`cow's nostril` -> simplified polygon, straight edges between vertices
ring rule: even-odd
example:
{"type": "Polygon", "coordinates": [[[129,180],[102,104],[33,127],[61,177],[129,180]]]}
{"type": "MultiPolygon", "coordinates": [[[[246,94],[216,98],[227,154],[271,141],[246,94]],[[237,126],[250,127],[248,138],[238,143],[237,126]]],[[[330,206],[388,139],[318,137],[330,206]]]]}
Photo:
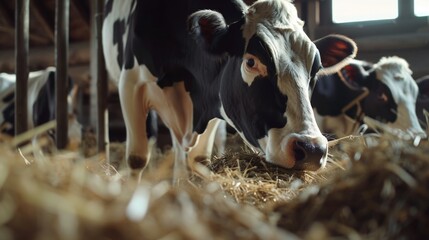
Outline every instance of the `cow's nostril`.
{"type": "Polygon", "coordinates": [[[291,160],[293,164],[292,169],[303,170],[315,171],[323,167],[326,163],[326,159],[328,151],[327,146],[327,141],[322,138],[314,138],[303,136],[294,136],[290,138],[287,144],[288,156],[291,160]]]}
{"type": "Polygon", "coordinates": [[[295,159],[296,161],[300,161],[304,160],[306,156],[305,149],[305,143],[304,143],[300,141],[295,141],[295,144],[293,148],[295,159]]]}

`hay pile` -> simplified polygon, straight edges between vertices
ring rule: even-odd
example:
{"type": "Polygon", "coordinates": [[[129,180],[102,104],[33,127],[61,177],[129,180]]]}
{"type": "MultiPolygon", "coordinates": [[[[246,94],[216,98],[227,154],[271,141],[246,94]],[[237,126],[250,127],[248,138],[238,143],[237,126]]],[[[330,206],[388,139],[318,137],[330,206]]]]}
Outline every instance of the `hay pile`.
{"type": "MultiPolygon", "coordinates": [[[[51,156],[40,154],[21,154],[15,150],[8,140],[0,144],[0,227],[0,240],[17,239],[286,239],[296,239],[294,235],[276,227],[272,220],[252,206],[241,206],[228,197],[217,182],[205,182],[197,176],[193,176],[194,181],[183,182],[178,186],[172,186],[170,179],[171,175],[170,163],[159,163],[156,169],[149,169],[140,181],[118,172],[110,165],[106,163],[102,155],[84,159],[78,152],[57,152],[51,156]]],[[[36,145],[28,144],[21,149],[31,149],[35,152],[40,152],[36,145]]]]}
{"type": "Polygon", "coordinates": [[[308,239],[325,239],[336,237],[355,239],[422,239],[429,235],[429,145],[427,141],[420,143],[418,147],[414,146],[412,142],[402,140],[392,136],[385,135],[380,138],[366,137],[366,145],[356,143],[343,145],[344,151],[348,153],[352,167],[325,182],[310,188],[311,192],[303,194],[294,200],[278,205],[273,211],[281,215],[278,226],[293,232],[308,239]]]}
{"type": "Polygon", "coordinates": [[[222,156],[213,158],[207,166],[197,165],[200,172],[177,185],[171,185],[171,163],[160,156],[154,167],[147,169],[140,180],[134,178],[106,163],[104,156],[85,157],[79,152],[54,152],[50,155],[41,152],[37,145],[31,144],[23,146],[20,153],[15,150],[18,141],[0,138],[0,230],[0,239],[207,239],[284,239],[363,238],[367,239],[396,238],[412,239],[427,236],[429,209],[429,146],[427,142],[416,143],[385,135],[381,137],[363,137],[344,139],[332,144],[330,160],[327,168],[316,173],[285,170],[265,162],[261,156],[248,151],[231,151],[222,156]]]}

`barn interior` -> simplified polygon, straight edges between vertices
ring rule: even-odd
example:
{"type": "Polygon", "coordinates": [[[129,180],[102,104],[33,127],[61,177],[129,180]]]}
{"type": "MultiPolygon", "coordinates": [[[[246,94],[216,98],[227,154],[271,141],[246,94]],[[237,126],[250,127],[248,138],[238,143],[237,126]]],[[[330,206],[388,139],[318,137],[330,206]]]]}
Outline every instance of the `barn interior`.
{"type": "MultiPolygon", "coordinates": [[[[39,148],[27,143],[24,153],[15,151],[17,145],[25,141],[4,136],[0,138],[0,199],[0,233],[0,239],[129,239],[200,239],[208,236],[213,239],[350,239],[420,239],[428,236],[429,217],[429,157],[429,146],[427,140],[411,140],[391,133],[383,133],[378,139],[372,136],[357,136],[330,143],[330,161],[326,170],[316,173],[300,173],[283,169],[266,163],[261,156],[250,152],[234,134],[229,136],[230,149],[225,155],[213,157],[210,163],[198,165],[194,175],[180,187],[173,186],[169,180],[171,165],[163,163],[172,159],[168,129],[160,125],[158,147],[153,150],[156,159],[139,180],[131,178],[105,161],[107,156],[104,152],[98,153],[96,147],[97,113],[97,18],[96,1],[69,0],[68,74],[83,90],[78,100],[78,118],[88,139],[83,140],[85,145],[69,151],[59,151],[52,146],[39,148]],[[42,149],[44,154],[34,154],[42,149]]],[[[300,16],[305,22],[305,31],[312,40],[334,33],[347,35],[357,43],[358,51],[356,58],[376,63],[384,56],[398,56],[407,60],[416,80],[429,74],[429,0],[348,1],[344,0],[293,0],[300,16]],[[364,6],[360,8],[353,6],[353,1],[364,6]]],[[[58,1],[52,0],[30,1],[28,69],[34,71],[55,65],[55,7],[58,1]]],[[[14,73],[16,69],[16,0],[0,0],[0,72],[14,73]]],[[[108,82],[107,104],[109,113],[110,158],[122,159],[124,152],[125,129],[115,84],[108,82]]]]}
{"type": "MultiPolygon", "coordinates": [[[[343,34],[353,39],[358,44],[358,54],[355,58],[375,63],[385,56],[398,56],[407,60],[413,73],[414,79],[418,79],[429,74],[428,60],[429,50],[428,46],[429,38],[428,22],[425,1],[398,1],[389,1],[378,3],[368,10],[370,19],[377,18],[377,8],[384,9],[383,4],[397,5],[397,16],[389,19],[372,20],[344,20],[349,22],[335,23],[333,19],[333,5],[335,1],[320,1],[294,0],[300,16],[304,21],[306,32],[311,39],[315,40],[332,33],[343,34]],[[416,17],[415,12],[421,15],[416,17]]],[[[93,130],[96,124],[94,113],[97,105],[95,98],[96,86],[94,78],[96,71],[96,34],[95,3],[90,1],[71,0],[69,10],[69,38],[68,73],[76,83],[86,89],[79,99],[79,119],[86,129],[93,130]]],[[[30,10],[28,68],[31,72],[55,65],[55,0],[43,0],[30,3],[30,10]]],[[[2,34],[0,41],[0,72],[14,73],[16,61],[11,61],[15,56],[15,15],[16,1],[0,1],[0,30],[2,34]]],[[[115,85],[109,82],[109,110],[110,138],[115,141],[124,141],[124,128],[115,85]]],[[[162,142],[169,143],[169,133],[161,127],[162,142]]],[[[346,8],[337,11],[352,11],[346,8]]],[[[246,4],[251,4],[253,0],[248,0],[246,4]]]]}

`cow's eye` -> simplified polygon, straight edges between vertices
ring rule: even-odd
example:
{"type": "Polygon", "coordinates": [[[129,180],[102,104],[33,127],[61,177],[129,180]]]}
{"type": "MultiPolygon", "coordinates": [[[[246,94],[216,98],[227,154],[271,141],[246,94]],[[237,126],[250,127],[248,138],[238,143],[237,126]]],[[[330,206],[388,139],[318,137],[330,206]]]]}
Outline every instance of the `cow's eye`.
{"type": "Polygon", "coordinates": [[[257,76],[267,76],[268,74],[266,65],[262,63],[258,57],[254,55],[248,53],[244,55],[243,60],[243,65],[242,65],[245,71],[250,74],[257,76]]]}
{"type": "Polygon", "coordinates": [[[248,60],[247,58],[246,64],[249,68],[253,68],[255,65],[255,59],[253,58],[249,58],[248,60]]]}
{"type": "Polygon", "coordinates": [[[388,103],[388,98],[386,94],[385,93],[381,93],[378,95],[378,99],[381,101],[386,103],[387,101],[388,103]]]}

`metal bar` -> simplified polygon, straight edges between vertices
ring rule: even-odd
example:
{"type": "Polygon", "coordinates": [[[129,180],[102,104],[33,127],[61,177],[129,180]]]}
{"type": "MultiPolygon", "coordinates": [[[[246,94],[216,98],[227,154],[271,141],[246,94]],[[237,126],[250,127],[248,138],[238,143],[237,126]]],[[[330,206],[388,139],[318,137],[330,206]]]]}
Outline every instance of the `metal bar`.
{"type": "Polygon", "coordinates": [[[96,22],[96,42],[95,46],[96,50],[97,64],[96,72],[97,86],[97,138],[98,152],[105,152],[108,141],[108,121],[107,104],[108,92],[107,75],[102,47],[102,32],[103,12],[104,0],[97,0],[96,3],[95,24],[96,22]]]}
{"type": "Polygon", "coordinates": [[[68,83],[68,53],[69,47],[68,43],[69,35],[69,8],[70,4],[69,0],[56,0],[56,8],[55,45],[56,55],[55,53],[56,75],[56,119],[57,123],[56,136],[56,144],[58,149],[63,149],[66,147],[68,139],[68,107],[67,103],[68,83]]]}
{"type": "Polygon", "coordinates": [[[28,116],[27,112],[28,106],[27,100],[28,96],[28,64],[29,42],[29,0],[16,0],[16,10],[15,19],[16,23],[15,44],[15,56],[16,64],[15,68],[16,76],[15,103],[15,135],[18,135],[28,130],[27,119],[28,121],[28,116]]]}

